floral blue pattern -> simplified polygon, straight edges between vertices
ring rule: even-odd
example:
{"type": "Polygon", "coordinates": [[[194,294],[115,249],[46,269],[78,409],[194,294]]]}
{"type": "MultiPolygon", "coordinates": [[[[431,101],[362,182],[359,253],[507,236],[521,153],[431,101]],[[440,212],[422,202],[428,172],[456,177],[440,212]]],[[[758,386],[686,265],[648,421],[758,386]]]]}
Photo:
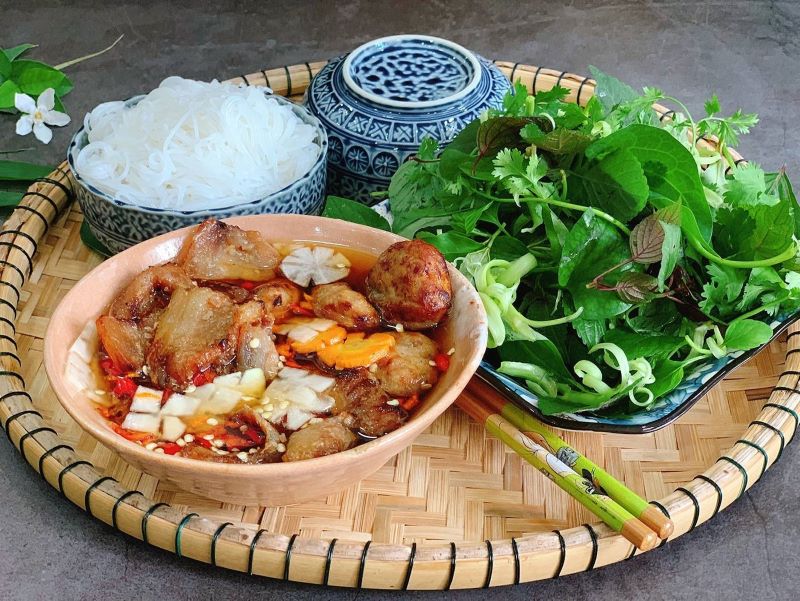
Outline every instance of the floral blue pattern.
{"type": "Polygon", "coordinates": [[[319,118],[328,134],[330,149],[328,157],[328,193],[369,202],[373,191],[386,189],[392,174],[405,160],[416,152],[422,139],[429,137],[443,143],[450,141],[457,133],[489,107],[498,107],[511,85],[507,78],[490,62],[450,42],[424,36],[393,36],[365,44],[348,55],[331,60],[311,82],[303,102],[319,118]],[[344,73],[349,55],[349,71],[344,73]]]}
{"type": "MultiPolygon", "coordinates": [[[[97,239],[112,253],[116,253],[145,240],[161,234],[198,223],[210,217],[221,219],[232,216],[266,214],[271,213],[320,214],[324,204],[327,176],[325,167],[328,150],[328,139],[318,120],[301,107],[293,104],[279,96],[275,96],[276,100],[290,105],[298,116],[318,130],[318,142],[321,147],[320,155],[308,173],[288,186],[264,198],[245,204],[211,210],[177,211],[139,207],[113,198],[83,180],[75,168],[75,161],[80,150],[87,142],[87,134],[83,126],[74,136],[68,148],[68,162],[77,185],[77,199],[90,229],[97,239]]],[[[141,96],[127,101],[131,103],[136,102],[141,96]]]]}

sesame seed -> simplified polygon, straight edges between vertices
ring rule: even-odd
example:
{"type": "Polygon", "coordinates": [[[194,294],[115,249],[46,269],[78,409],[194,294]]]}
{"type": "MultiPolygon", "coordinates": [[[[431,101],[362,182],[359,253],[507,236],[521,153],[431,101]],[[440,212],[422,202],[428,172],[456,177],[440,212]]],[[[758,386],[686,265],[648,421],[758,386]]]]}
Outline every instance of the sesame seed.
{"type": "Polygon", "coordinates": [[[399,323],[398,322],[395,326],[395,330],[399,333],[403,333],[404,332],[404,328],[403,324],[399,323]]]}
{"type": "Polygon", "coordinates": [[[448,356],[452,356],[456,351],[454,347],[452,347],[448,350],[447,354],[448,356]]]}
{"type": "Polygon", "coordinates": [[[374,363],[369,366],[369,372],[374,373],[376,373],[378,369],[378,367],[376,363],[374,363]]]}
{"type": "Polygon", "coordinates": [[[228,455],[229,453],[228,451],[219,449],[217,452],[220,455],[228,455]]]}
{"type": "Polygon", "coordinates": [[[283,443],[279,443],[276,447],[277,451],[281,453],[283,453],[286,451],[286,447],[283,443]]]}
{"type": "Polygon", "coordinates": [[[214,436],[210,434],[208,435],[204,435],[202,438],[205,440],[212,441],[214,438],[214,436]]]}
{"type": "Polygon", "coordinates": [[[284,363],[285,363],[286,359],[284,356],[280,355],[279,356],[279,362],[284,363]]]}
{"type": "Polygon", "coordinates": [[[106,394],[106,391],[99,389],[97,389],[93,392],[97,395],[99,395],[101,396],[106,394]]]}
{"type": "Polygon", "coordinates": [[[190,384],[190,385],[186,387],[185,392],[187,393],[191,393],[195,391],[196,391],[197,387],[193,384],[190,384]]]}
{"type": "Polygon", "coordinates": [[[279,407],[280,409],[284,409],[288,407],[289,406],[289,402],[284,400],[280,402],[279,407]]]}
{"type": "Polygon", "coordinates": [[[192,442],[196,439],[195,438],[192,434],[185,434],[183,437],[184,441],[188,443],[192,442]]]}
{"type": "Polygon", "coordinates": [[[427,390],[433,387],[432,386],[430,383],[425,383],[421,384],[421,389],[426,390],[427,390]]]}
{"type": "Polygon", "coordinates": [[[343,263],[338,263],[334,266],[336,266],[336,268],[342,269],[347,267],[347,265],[343,263]]]}
{"type": "Polygon", "coordinates": [[[244,462],[247,461],[248,457],[248,453],[244,452],[239,452],[238,454],[237,452],[237,457],[240,461],[244,462]]]}
{"type": "Polygon", "coordinates": [[[230,452],[236,453],[240,452],[240,449],[235,447],[230,449],[230,452]]]}
{"type": "Polygon", "coordinates": [[[244,395],[240,398],[242,398],[242,401],[249,402],[256,400],[255,397],[250,396],[246,395],[244,395]]]}
{"type": "Polygon", "coordinates": [[[399,404],[399,400],[397,399],[392,399],[388,401],[387,400],[387,405],[394,406],[398,406],[399,404]]]}
{"type": "Polygon", "coordinates": [[[264,410],[266,412],[271,412],[275,409],[274,408],[273,404],[269,403],[265,405],[264,410]]]}
{"type": "Polygon", "coordinates": [[[248,426],[246,425],[241,425],[239,428],[240,432],[244,433],[248,430],[248,426]]]}
{"type": "Polygon", "coordinates": [[[309,421],[310,424],[315,424],[323,421],[322,419],[318,417],[313,417],[315,418],[311,418],[309,421]]]}
{"type": "Polygon", "coordinates": [[[187,444],[185,440],[182,438],[180,438],[176,440],[176,444],[181,447],[183,447],[187,444]]]}
{"type": "Polygon", "coordinates": [[[257,450],[256,448],[251,448],[250,450],[249,448],[248,454],[254,454],[258,451],[257,450]]]}
{"type": "Polygon", "coordinates": [[[214,439],[212,442],[213,446],[220,448],[224,446],[224,442],[222,440],[218,439],[214,439]]]}
{"type": "Polygon", "coordinates": [[[157,444],[153,442],[152,442],[145,444],[145,448],[148,450],[154,450],[157,446],[157,444]]]}
{"type": "Polygon", "coordinates": [[[163,448],[159,447],[154,449],[154,452],[164,454],[165,452],[163,448]]]}
{"type": "Polygon", "coordinates": [[[259,347],[260,345],[260,339],[256,338],[254,338],[249,341],[248,345],[251,349],[255,349],[259,347]]]}
{"type": "Polygon", "coordinates": [[[436,362],[432,360],[429,360],[428,365],[434,367],[436,366],[436,362]]]}
{"type": "Polygon", "coordinates": [[[149,367],[146,365],[144,365],[141,370],[143,375],[145,375],[145,376],[149,374],[149,367]]]}
{"type": "Polygon", "coordinates": [[[208,425],[215,426],[219,424],[219,421],[215,418],[211,417],[206,420],[206,422],[208,425]]]}

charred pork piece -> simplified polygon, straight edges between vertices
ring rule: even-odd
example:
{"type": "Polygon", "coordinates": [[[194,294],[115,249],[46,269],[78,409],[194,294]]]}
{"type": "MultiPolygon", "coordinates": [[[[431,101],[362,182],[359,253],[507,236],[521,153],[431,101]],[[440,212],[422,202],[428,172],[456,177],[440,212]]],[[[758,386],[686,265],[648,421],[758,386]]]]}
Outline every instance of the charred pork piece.
{"type": "Polygon", "coordinates": [[[144,365],[147,350],[153,338],[156,322],[176,290],[193,288],[193,284],[191,280],[181,268],[173,264],[167,264],[149,268],[137,275],[111,304],[108,314],[100,317],[96,323],[100,340],[106,352],[119,369],[137,371],[144,365]]]}
{"type": "Polygon", "coordinates": [[[224,455],[218,454],[210,449],[195,443],[188,443],[179,453],[180,456],[203,461],[232,464],[241,462],[235,454],[228,454],[224,455]]]}
{"type": "Polygon", "coordinates": [[[109,315],[117,319],[139,321],[156,311],[163,310],[167,305],[173,293],[179,289],[188,289],[193,287],[193,283],[190,278],[182,268],[174,264],[166,264],[148,268],[136,276],[113,302],[109,309],[109,315]]]}
{"type": "Polygon", "coordinates": [[[156,328],[153,342],[146,356],[146,361],[149,368],[151,381],[159,388],[169,388],[180,391],[184,390],[196,373],[210,369],[221,371],[235,359],[237,348],[236,330],[233,326],[234,320],[234,305],[225,294],[206,288],[194,287],[188,290],[177,290],[173,295],[156,328]]]}
{"type": "Polygon", "coordinates": [[[357,436],[341,422],[338,418],[334,417],[311,423],[302,429],[296,431],[290,435],[286,447],[286,452],[283,457],[283,461],[288,462],[297,461],[334,454],[349,449],[357,443],[357,436]]]}
{"type": "Polygon", "coordinates": [[[264,302],[267,312],[271,314],[275,320],[284,319],[290,316],[292,311],[292,306],[298,303],[302,300],[302,289],[290,281],[284,278],[276,278],[257,288],[253,291],[254,297],[264,302]]]}
{"type": "Polygon", "coordinates": [[[385,321],[391,324],[400,324],[407,330],[422,330],[436,326],[448,312],[452,301],[452,286],[446,262],[441,253],[432,245],[418,239],[395,243],[383,252],[368,274],[366,283],[369,300],[377,307],[385,321]]]}
{"type": "Polygon", "coordinates": [[[244,280],[260,282],[272,279],[280,259],[279,255],[273,246],[263,239],[260,233],[253,231],[245,231],[217,220],[209,219],[198,225],[185,241],[177,257],[177,263],[183,267],[190,277],[199,280],[244,280]]]}
{"type": "Polygon", "coordinates": [[[204,281],[199,285],[224,293],[236,304],[240,304],[249,301],[253,297],[252,292],[237,285],[224,282],[204,281]]]}
{"type": "Polygon", "coordinates": [[[409,397],[432,387],[438,381],[438,372],[435,366],[430,365],[438,351],[436,343],[425,335],[415,332],[391,333],[397,342],[392,349],[389,356],[379,362],[378,369],[375,374],[382,388],[390,395],[394,397],[409,397]]]}
{"type": "Polygon", "coordinates": [[[396,429],[402,425],[407,417],[407,412],[397,405],[389,405],[391,399],[381,387],[378,381],[364,368],[344,372],[336,378],[336,383],[329,392],[335,401],[334,412],[338,413],[345,412],[351,414],[354,419],[354,426],[364,435],[370,437],[380,436],[396,429]]]}
{"type": "Polygon", "coordinates": [[[271,315],[266,312],[264,303],[259,300],[254,300],[235,307],[233,324],[235,337],[237,341],[236,359],[237,369],[242,370],[261,367],[268,381],[273,379],[280,368],[280,360],[272,338],[272,326],[274,321],[271,315]]]}
{"type": "Polygon", "coordinates": [[[104,315],[97,319],[96,324],[99,337],[106,352],[113,362],[115,366],[124,371],[139,371],[145,363],[145,357],[149,344],[152,339],[152,332],[148,333],[133,321],[120,320],[109,315],[104,315]]]}
{"type": "Polygon", "coordinates": [[[364,295],[354,290],[347,283],[333,283],[316,286],[312,291],[312,307],[315,314],[319,317],[330,319],[349,330],[363,331],[376,329],[379,325],[379,316],[377,310],[372,306],[364,295]]]}

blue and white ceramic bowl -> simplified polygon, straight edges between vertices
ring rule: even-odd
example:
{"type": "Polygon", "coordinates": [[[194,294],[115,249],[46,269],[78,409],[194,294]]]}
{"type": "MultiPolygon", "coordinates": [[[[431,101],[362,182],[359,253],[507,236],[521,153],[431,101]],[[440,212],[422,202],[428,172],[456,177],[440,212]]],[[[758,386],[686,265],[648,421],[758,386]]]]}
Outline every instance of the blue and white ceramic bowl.
{"type": "MultiPolygon", "coordinates": [[[[326,158],[328,150],[328,141],[326,133],[320,122],[303,107],[292,103],[280,96],[272,96],[277,102],[289,105],[299,118],[317,130],[317,142],[322,150],[312,168],[302,177],[280,190],[251,202],[216,209],[180,211],[143,207],[114,198],[85,181],[75,167],[78,153],[88,143],[88,135],[85,127],[81,127],[70,142],[67,155],[69,165],[77,186],[77,198],[87,224],[96,238],[113,254],[158,235],[198,223],[210,217],[221,219],[234,216],[283,213],[319,215],[324,204],[326,184],[326,158]]],[[[137,96],[125,102],[130,106],[134,105],[145,96],[137,96]]]]}
{"type": "Polygon", "coordinates": [[[311,82],[304,101],[311,112],[318,117],[327,131],[330,145],[328,161],[328,193],[369,202],[370,192],[387,189],[391,177],[400,165],[418,150],[420,142],[427,136],[445,144],[487,108],[500,106],[503,96],[511,87],[509,80],[493,64],[455,43],[439,38],[420,35],[397,35],[378,39],[359,46],[348,55],[331,60],[311,82]]]}

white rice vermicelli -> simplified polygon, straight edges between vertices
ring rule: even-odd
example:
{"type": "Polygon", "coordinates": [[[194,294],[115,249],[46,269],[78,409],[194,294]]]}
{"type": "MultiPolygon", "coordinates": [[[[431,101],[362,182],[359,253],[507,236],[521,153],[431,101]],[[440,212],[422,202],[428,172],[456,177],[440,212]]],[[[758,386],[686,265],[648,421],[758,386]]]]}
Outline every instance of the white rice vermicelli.
{"type": "Polygon", "coordinates": [[[289,107],[266,95],[262,89],[217,82],[206,83],[170,76],[132,108],[121,102],[102,103],[85,117],[89,143],[80,151],[76,161],[77,172],[85,181],[115,198],[144,207],[185,210],[212,209],[255,201],[281,189],[306,174],[316,161],[321,150],[316,140],[316,128],[302,121],[289,107]]]}

